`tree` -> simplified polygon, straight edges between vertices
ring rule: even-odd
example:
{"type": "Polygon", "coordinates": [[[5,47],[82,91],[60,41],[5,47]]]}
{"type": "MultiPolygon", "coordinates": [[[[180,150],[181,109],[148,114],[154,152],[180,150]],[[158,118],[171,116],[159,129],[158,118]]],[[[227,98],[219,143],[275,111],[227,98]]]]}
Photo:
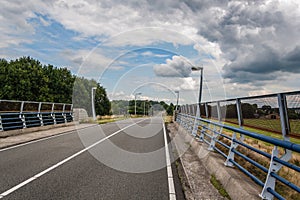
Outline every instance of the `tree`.
{"type": "Polygon", "coordinates": [[[59,68],[52,65],[42,65],[39,61],[29,57],[22,57],[15,60],[7,61],[4,59],[0,59],[0,99],[27,101],[37,101],[63,103],[73,103],[75,108],[84,108],[91,116],[91,91],[92,87],[97,87],[100,92],[98,100],[103,104],[100,109],[100,113],[108,114],[110,109],[106,95],[106,91],[94,79],[90,80],[85,78],[72,75],[71,71],[66,68],[59,68]]]}
{"type": "Polygon", "coordinates": [[[241,107],[242,109],[242,114],[243,118],[254,118],[255,116],[254,117],[255,111],[255,109],[251,104],[247,103],[242,103],[241,107]]]}
{"type": "Polygon", "coordinates": [[[64,68],[56,68],[50,65],[42,65],[39,61],[34,59],[30,57],[21,57],[21,58],[8,62],[4,59],[0,59],[0,82],[1,86],[0,91],[0,98],[3,99],[17,100],[28,101],[45,101],[63,103],[71,103],[72,99],[72,92],[74,77],[68,69],[64,68]]]}
{"type": "Polygon", "coordinates": [[[228,119],[233,118],[237,118],[237,111],[236,104],[229,104],[231,105],[227,105],[226,108],[226,118],[230,118],[228,119]]]}
{"type": "Polygon", "coordinates": [[[174,109],[175,107],[172,102],[167,108],[166,111],[168,116],[169,114],[170,116],[173,115],[174,109]]]}
{"type": "Polygon", "coordinates": [[[97,87],[95,95],[95,106],[96,114],[101,116],[105,115],[109,115],[110,114],[111,104],[107,96],[106,91],[100,84],[97,84],[97,87]]]}

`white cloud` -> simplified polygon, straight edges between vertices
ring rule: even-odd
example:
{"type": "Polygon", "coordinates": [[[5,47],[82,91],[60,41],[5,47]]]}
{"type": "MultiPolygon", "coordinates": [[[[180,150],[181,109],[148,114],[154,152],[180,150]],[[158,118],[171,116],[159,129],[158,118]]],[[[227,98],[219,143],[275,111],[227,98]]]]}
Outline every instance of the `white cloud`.
{"type": "Polygon", "coordinates": [[[157,54],[150,51],[145,51],[147,52],[144,52],[140,55],[144,56],[153,57],[157,57],[162,58],[167,57],[170,55],[162,54],[157,54]]]}
{"type": "Polygon", "coordinates": [[[61,56],[65,59],[71,61],[72,65],[72,71],[73,71],[79,76],[84,76],[90,78],[96,78],[97,81],[105,69],[120,70],[121,70],[121,66],[114,66],[116,65],[110,66],[110,65],[114,60],[108,57],[103,54],[100,49],[97,49],[93,51],[87,50],[67,50],[62,52],[61,56]]]}
{"type": "MultiPolygon", "coordinates": [[[[298,0],[273,0],[249,1],[235,0],[231,1],[221,0],[202,0],[176,1],[172,0],[158,1],[123,1],[117,0],[105,1],[89,0],[23,1],[17,0],[13,1],[2,0],[0,8],[0,48],[11,48],[9,52],[13,52],[13,48],[19,48],[21,44],[33,42],[38,39],[33,37],[37,27],[29,20],[37,17],[42,25],[47,26],[53,21],[60,23],[65,29],[75,31],[79,35],[73,38],[75,43],[91,37],[102,42],[102,49],[109,48],[114,48],[120,51],[127,46],[134,48],[138,46],[151,45],[156,47],[165,42],[171,43],[175,46],[184,45],[192,45],[198,53],[198,60],[205,65],[205,76],[212,76],[207,83],[212,84],[210,80],[214,80],[213,74],[222,75],[226,80],[226,87],[232,93],[238,90],[245,94],[249,90],[254,91],[258,90],[273,91],[293,89],[297,89],[299,84],[300,62],[300,40],[299,36],[300,28],[300,5],[298,0]],[[223,69],[213,72],[214,65],[223,69]],[[47,16],[47,20],[39,15],[47,16]],[[209,58],[210,54],[214,59],[209,58]]],[[[79,73],[83,75],[91,76],[101,72],[111,61],[107,53],[96,52],[88,56],[89,50],[72,49],[61,53],[62,58],[71,61],[72,65],[77,71],[80,65],[84,61],[84,66],[79,73]]],[[[155,65],[154,70],[157,75],[168,77],[174,76],[187,77],[191,75],[190,68],[186,58],[177,56],[167,60],[165,64],[155,65]]],[[[145,53],[145,56],[163,57],[165,55],[145,53]]],[[[6,50],[1,50],[0,54],[12,57],[6,50]]],[[[112,69],[120,70],[122,65],[112,66],[112,69]]],[[[184,87],[174,83],[178,89],[184,89],[184,87]]],[[[188,79],[177,82],[190,81],[193,86],[193,81],[188,79]]],[[[191,60],[195,60],[187,56],[191,60]]]]}
{"type": "Polygon", "coordinates": [[[158,64],[153,67],[154,71],[157,76],[168,77],[186,77],[190,75],[191,73],[191,67],[193,66],[188,60],[188,59],[182,56],[173,56],[172,59],[167,59],[165,64],[158,64]]]}

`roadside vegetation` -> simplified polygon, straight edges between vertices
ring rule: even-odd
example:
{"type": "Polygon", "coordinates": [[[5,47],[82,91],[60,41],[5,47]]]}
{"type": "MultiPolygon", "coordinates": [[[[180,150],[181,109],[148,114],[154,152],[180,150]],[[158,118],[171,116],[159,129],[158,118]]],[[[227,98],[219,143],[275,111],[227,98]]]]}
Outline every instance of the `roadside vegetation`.
{"type": "Polygon", "coordinates": [[[229,195],[222,185],[219,180],[217,180],[214,174],[212,174],[210,180],[210,181],[212,184],[218,191],[220,195],[230,200],[231,200],[230,196],[229,195]]]}

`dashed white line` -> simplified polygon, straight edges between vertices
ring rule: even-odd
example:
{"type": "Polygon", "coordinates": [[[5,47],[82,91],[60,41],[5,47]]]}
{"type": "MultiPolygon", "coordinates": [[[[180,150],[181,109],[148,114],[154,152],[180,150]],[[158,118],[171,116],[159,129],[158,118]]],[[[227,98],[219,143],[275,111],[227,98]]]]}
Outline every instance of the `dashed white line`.
{"type": "Polygon", "coordinates": [[[165,126],[165,124],[163,120],[162,119],[163,127],[164,137],[165,149],[166,159],[167,169],[168,181],[169,195],[169,199],[172,200],[176,200],[176,196],[174,182],[172,170],[171,165],[169,150],[168,144],[166,131],[165,126]]]}
{"type": "Polygon", "coordinates": [[[47,173],[58,167],[72,159],[85,152],[97,145],[119,133],[128,128],[138,123],[147,120],[145,119],[144,119],[137,122],[127,126],[123,128],[104,138],[91,145],[72,155],[68,157],[54,165],[41,172],[26,180],[22,182],[8,190],[0,194],[0,199],[8,195],[22,187],[33,181],[47,173]]]}

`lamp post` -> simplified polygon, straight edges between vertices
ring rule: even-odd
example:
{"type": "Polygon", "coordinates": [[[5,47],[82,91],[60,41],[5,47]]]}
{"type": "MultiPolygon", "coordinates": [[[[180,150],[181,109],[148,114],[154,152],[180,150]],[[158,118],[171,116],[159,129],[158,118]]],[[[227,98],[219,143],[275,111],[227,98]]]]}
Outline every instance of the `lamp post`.
{"type": "MultiPolygon", "coordinates": [[[[197,118],[200,118],[200,110],[202,94],[203,77],[203,66],[199,67],[192,67],[191,70],[194,71],[199,71],[200,69],[200,82],[199,93],[199,97],[198,101],[197,106],[196,118],[195,119],[193,128],[192,133],[193,136],[197,137],[198,127],[198,122],[197,118]]],[[[200,134],[199,140],[202,141],[203,139],[201,135],[200,134]]]]}
{"type": "Polygon", "coordinates": [[[175,92],[177,95],[176,107],[175,110],[177,111],[178,110],[179,96],[179,91],[175,91],[175,92]]]}
{"type": "Polygon", "coordinates": [[[137,96],[143,94],[141,93],[135,93],[135,116],[136,114],[136,106],[137,108],[136,104],[136,100],[137,96]]]}
{"type": "Polygon", "coordinates": [[[200,83],[199,92],[199,96],[197,106],[197,110],[196,117],[200,117],[200,108],[202,96],[203,79],[203,65],[200,67],[192,67],[191,70],[194,71],[199,71],[200,69],[200,83]]]}
{"type": "Polygon", "coordinates": [[[92,110],[93,120],[96,120],[95,107],[95,96],[94,91],[98,88],[96,87],[92,87],[91,94],[92,99],[91,97],[92,101],[92,110]]]}

